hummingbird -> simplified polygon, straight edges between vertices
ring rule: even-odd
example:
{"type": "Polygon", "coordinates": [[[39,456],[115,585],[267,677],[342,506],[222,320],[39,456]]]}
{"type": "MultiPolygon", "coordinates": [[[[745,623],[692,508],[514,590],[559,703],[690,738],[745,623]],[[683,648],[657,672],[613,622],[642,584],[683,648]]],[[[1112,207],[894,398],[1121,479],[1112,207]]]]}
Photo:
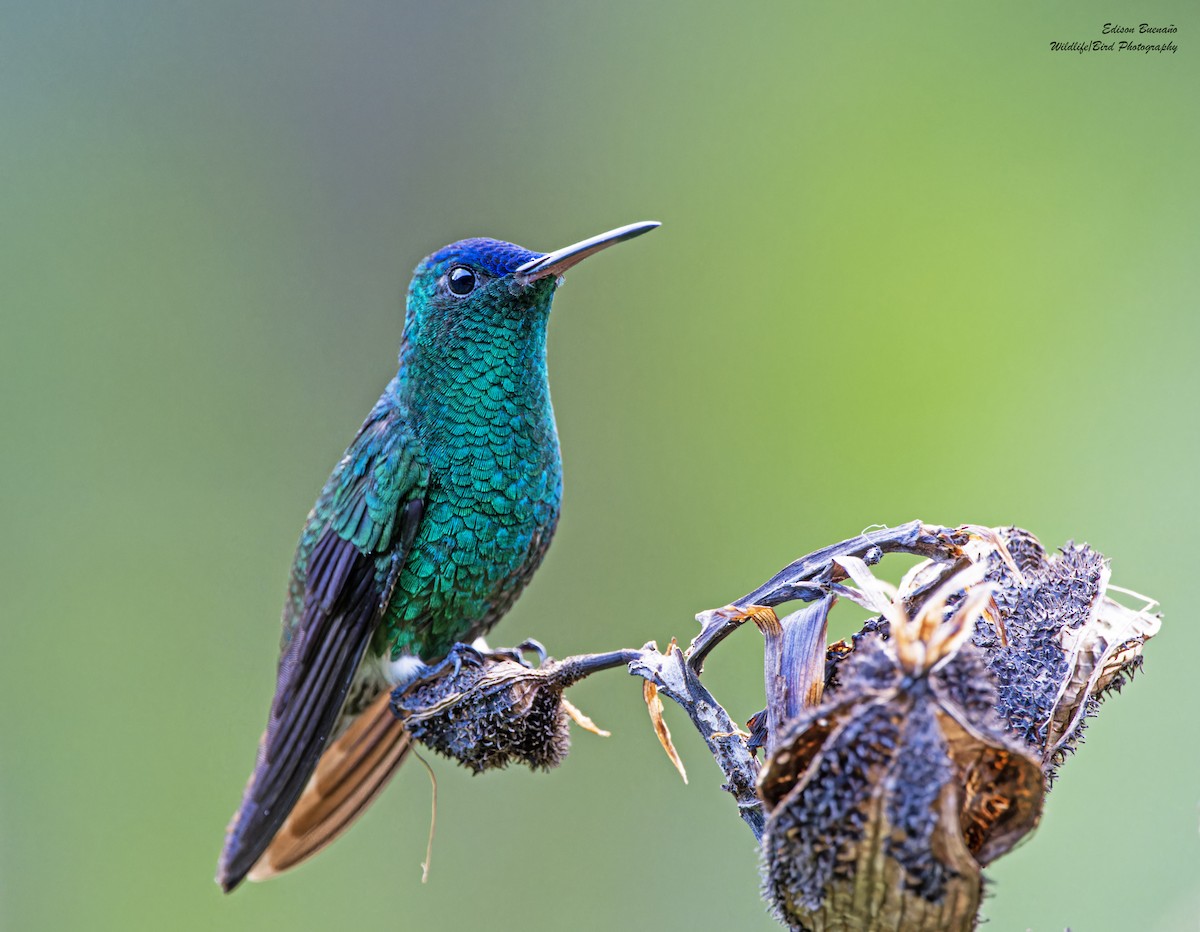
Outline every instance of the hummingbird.
{"type": "Polygon", "coordinates": [[[382,790],[410,750],[411,737],[389,710],[390,691],[425,676],[458,645],[483,636],[513,605],[544,557],[559,518],[562,489],[561,455],[548,384],[545,337],[553,297],[565,271],[592,254],[660,226],[649,220],[621,227],[546,254],[489,238],[463,239],[427,256],[416,268],[409,287],[397,371],[330,476],[308,516],[297,547],[282,615],[281,651],[268,722],[243,799],[227,830],[215,880],[229,893],[245,879],[263,880],[285,871],[320,850],[345,830],[382,790]]]}

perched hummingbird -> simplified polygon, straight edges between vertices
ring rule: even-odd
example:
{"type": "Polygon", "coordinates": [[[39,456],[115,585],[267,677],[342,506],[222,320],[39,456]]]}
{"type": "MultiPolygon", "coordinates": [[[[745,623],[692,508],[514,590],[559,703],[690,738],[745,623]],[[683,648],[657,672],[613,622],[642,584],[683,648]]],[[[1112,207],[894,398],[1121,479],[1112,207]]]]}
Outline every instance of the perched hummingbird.
{"type": "Polygon", "coordinates": [[[641,221],[544,255],[493,239],[465,239],[430,255],[416,268],[408,293],[398,370],[325,485],[305,524],[296,552],[282,617],[283,631],[276,689],[253,773],[229,827],[216,878],[227,893],[247,877],[258,881],[287,870],[333,841],[378,794],[408,753],[410,737],[388,709],[390,691],[420,675],[461,643],[483,636],[514,603],[544,556],[558,520],[562,488],[560,452],[546,373],[546,331],[553,295],[565,271],[591,254],[654,229],[659,223],[641,221]]]}

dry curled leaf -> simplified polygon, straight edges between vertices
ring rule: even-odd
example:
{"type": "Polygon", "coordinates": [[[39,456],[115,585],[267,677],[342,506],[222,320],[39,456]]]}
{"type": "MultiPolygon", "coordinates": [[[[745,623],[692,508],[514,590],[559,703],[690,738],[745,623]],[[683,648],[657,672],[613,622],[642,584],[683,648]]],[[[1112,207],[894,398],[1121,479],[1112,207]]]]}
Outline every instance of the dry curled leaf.
{"type": "Polygon", "coordinates": [[[647,678],[643,683],[643,695],[657,737],[668,757],[686,784],[688,780],[685,768],[673,744],[670,732],[663,715],[664,708],[661,700],[658,695],[658,688],[647,678]]]}
{"type": "Polygon", "coordinates": [[[579,726],[592,733],[602,737],[611,737],[611,732],[601,728],[594,723],[594,721],[563,696],[561,700],[563,708],[571,719],[579,726]]]}

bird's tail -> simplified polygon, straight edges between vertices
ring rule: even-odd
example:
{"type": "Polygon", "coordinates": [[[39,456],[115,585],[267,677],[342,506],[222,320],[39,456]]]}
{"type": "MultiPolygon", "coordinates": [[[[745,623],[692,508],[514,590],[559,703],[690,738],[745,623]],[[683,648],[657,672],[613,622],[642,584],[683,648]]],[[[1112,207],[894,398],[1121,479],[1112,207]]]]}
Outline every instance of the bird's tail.
{"type": "Polygon", "coordinates": [[[389,709],[390,691],[384,691],[372,702],[322,755],[312,776],[288,817],[247,875],[250,881],[265,880],[292,868],[319,851],[338,837],[379,794],[407,755],[411,745],[411,736],[389,709]]]}

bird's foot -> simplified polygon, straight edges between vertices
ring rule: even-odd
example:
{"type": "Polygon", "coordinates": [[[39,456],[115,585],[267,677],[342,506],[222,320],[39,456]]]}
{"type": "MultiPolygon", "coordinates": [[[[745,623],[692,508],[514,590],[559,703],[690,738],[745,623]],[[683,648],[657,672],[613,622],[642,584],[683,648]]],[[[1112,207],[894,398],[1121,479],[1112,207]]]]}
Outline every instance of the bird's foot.
{"type": "Polygon", "coordinates": [[[403,691],[422,685],[427,685],[444,677],[455,678],[461,673],[464,664],[483,666],[486,661],[498,662],[503,661],[515,662],[528,669],[534,669],[535,665],[527,659],[526,654],[536,654],[539,666],[547,660],[546,648],[538,641],[529,639],[512,648],[491,648],[481,637],[470,643],[456,642],[443,659],[432,664],[419,664],[393,685],[403,691]]]}
{"type": "Polygon", "coordinates": [[[545,663],[548,655],[545,647],[538,641],[534,639],[527,639],[514,647],[508,648],[491,648],[483,638],[478,638],[472,643],[472,647],[479,651],[483,658],[499,661],[508,661],[515,662],[529,669],[533,669],[535,665],[528,661],[525,655],[531,653],[536,655],[538,660],[538,666],[545,663]]]}
{"type": "Polygon", "coordinates": [[[406,690],[418,685],[426,685],[447,676],[454,677],[458,676],[464,663],[482,665],[486,655],[474,644],[469,644],[458,642],[451,647],[445,658],[435,663],[424,665],[414,672],[412,676],[402,687],[406,690]]]}
{"type": "Polygon", "coordinates": [[[515,650],[523,653],[534,653],[537,657],[539,666],[544,665],[548,657],[548,653],[544,645],[536,639],[530,638],[518,644],[515,650]]]}

